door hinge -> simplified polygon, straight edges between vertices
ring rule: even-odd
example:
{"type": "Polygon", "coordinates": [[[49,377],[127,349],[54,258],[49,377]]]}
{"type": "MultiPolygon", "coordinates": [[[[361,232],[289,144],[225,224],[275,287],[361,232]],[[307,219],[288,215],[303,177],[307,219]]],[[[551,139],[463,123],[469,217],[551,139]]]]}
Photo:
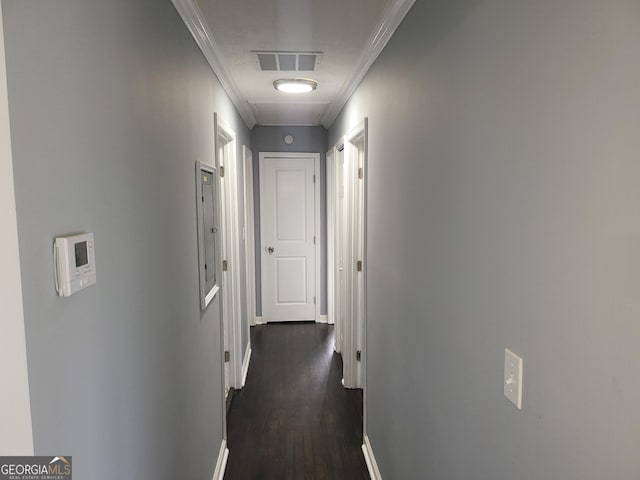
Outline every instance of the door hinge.
{"type": "Polygon", "coordinates": [[[313,243],[315,246],[316,242],[316,237],[314,234],[313,239],[313,243]]]}
{"type": "Polygon", "coordinates": [[[316,176],[317,175],[313,174],[313,181],[314,185],[316,181],[316,176]]]}
{"type": "Polygon", "coordinates": [[[363,169],[361,166],[358,170],[358,177],[359,179],[363,179],[363,169]]]}
{"type": "Polygon", "coordinates": [[[229,351],[225,351],[224,354],[224,362],[226,363],[230,362],[230,353],[229,351]]]}
{"type": "Polygon", "coordinates": [[[356,359],[359,363],[361,360],[362,354],[361,350],[358,350],[356,353],[356,359]]]}
{"type": "Polygon", "coordinates": [[[314,297],[313,301],[315,306],[316,303],[316,296],[314,296],[314,297]]]}
{"type": "Polygon", "coordinates": [[[359,260],[357,262],[356,268],[358,272],[361,272],[362,270],[362,262],[363,261],[359,260]]]}
{"type": "Polygon", "coordinates": [[[225,169],[224,166],[220,166],[219,169],[220,167],[220,177],[224,177],[225,173],[225,169]]]}
{"type": "Polygon", "coordinates": [[[223,260],[222,265],[222,269],[223,271],[227,271],[228,269],[228,262],[227,260],[223,260]]]}

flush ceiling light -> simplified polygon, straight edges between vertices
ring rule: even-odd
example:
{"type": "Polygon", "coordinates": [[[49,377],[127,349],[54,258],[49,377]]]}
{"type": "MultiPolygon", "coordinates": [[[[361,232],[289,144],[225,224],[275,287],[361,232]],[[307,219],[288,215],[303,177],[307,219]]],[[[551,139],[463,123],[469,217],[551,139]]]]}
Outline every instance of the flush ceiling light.
{"type": "Polygon", "coordinates": [[[274,88],[279,91],[286,93],[305,93],[310,92],[316,89],[318,84],[316,81],[310,79],[300,78],[295,78],[293,79],[280,79],[273,82],[274,88]]]}

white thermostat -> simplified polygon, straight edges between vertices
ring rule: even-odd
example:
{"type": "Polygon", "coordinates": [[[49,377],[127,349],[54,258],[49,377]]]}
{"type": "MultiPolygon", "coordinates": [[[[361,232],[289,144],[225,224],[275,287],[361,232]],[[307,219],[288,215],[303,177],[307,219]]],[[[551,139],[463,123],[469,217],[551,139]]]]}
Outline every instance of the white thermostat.
{"type": "Polygon", "coordinates": [[[54,273],[56,290],[59,296],[69,296],[87,287],[96,283],[96,276],[94,250],[94,238],[93,233],[87,233],[55,238],[54,247],[54,273]]]}

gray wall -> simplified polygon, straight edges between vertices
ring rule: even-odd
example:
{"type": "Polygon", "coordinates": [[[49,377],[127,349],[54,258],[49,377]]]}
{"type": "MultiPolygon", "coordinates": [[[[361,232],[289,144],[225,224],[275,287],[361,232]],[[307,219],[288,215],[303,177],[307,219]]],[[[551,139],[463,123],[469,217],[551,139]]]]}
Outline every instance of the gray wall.
{"type": "Polygon", "coordinates": [[[327,285],[326,240],[326,172],[327,132],[322,126],[310,127],[295,127],[255,126],[251,132],[251,143],[253,152],[254,180],[254,196],[256,247],[256,291],[257,315],[262,315],[261,282],[261,255],[262,251],[260,233],[260,195],[259,152],[289,152],[320,153],[320,177],[321,253],[321,287],[320,310],[322,315],[327,315],[327,285]],[[288,133],[294,137],[294,143],[288,146],[283,140],[288,133]]]}
{"type": "Polygon", "coordinates": [[[11,151],[4,40],[1,3],[0,5],[0,206],[0,233],[0,297],[2,320],[0,324],[0,376],[3,380],[2,396],[0,394],[0,423],[2,430],[0,437],[0,452],[4,455],[33,455],[33,442],[26,351],[25,331],[19,257],[19,251],[13,175],[13,163],[11,151]]]}
{"type": "Polygon", "coordinates": [[[640,276],[640,62],[640,2],[630,1],[571,0],[538,2],[419,0],[329,132],[329,145],[368,115],[370,132],[368,230],[367,429],[384,478],[483,479],[640,479],[640,375],[640,276]],[[524,398],[521,412],[502,396],[503,348],[508,347],[524,357],[524,398]]]}
{"type": "Polygon", "coordinates": [[[60,453],[73,456],[75,479],[211,479],[223,435],[219,304],[216,299],[203,314],[199,309],[194,172],[195,160],[213,162],[213,113],[217,110],[238,135],[238,151],[249,139],[249,134],[169,1],[134,0],[30,2],[3,0],[10,114],[34,441],[36,454],[60,453]],[[54,294],[51,247],[55,236],[80,231],[94,231],[96,244],[97,284],[67,299],[54,294]]]}

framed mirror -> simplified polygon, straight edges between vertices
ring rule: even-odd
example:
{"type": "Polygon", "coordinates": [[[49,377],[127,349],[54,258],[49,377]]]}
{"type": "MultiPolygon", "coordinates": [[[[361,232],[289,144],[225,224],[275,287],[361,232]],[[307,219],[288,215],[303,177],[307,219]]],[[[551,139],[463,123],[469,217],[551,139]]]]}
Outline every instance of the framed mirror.
{"type": "Polygon", "coordinates": [[[220,244],[218,235],[219,225],[217,212],[218,200],[217,168],[203,162],[196,162],[196,188],[198,255],[201,309],[204,310],[219,291],[219,268],[220,244]]]}

